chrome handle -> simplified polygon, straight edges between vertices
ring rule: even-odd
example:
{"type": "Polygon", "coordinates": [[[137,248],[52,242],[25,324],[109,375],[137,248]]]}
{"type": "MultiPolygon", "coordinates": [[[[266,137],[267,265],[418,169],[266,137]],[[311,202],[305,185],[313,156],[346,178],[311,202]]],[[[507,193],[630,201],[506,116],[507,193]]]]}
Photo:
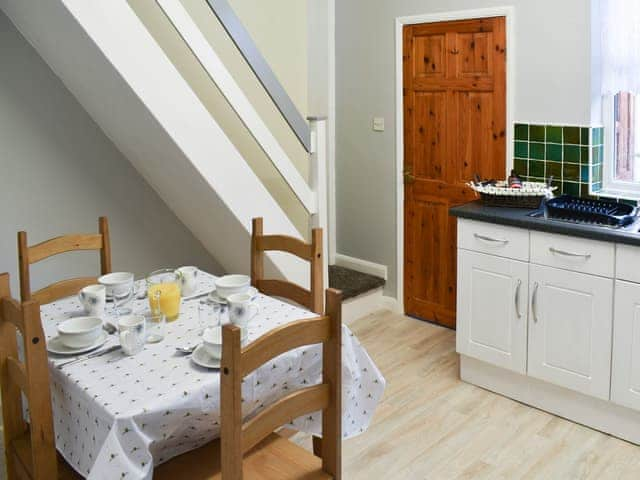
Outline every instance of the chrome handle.
{"type": "Polygon", "coordinates": [[[549,252],[565,256],[572,257],[590,259],[592,255],[587,253],[585,254],[578,253],[565,251],[564,250],[560,250],[553,247],[549,247],[549,252]]]}
{"type": "Polygon", "coordinates": [[[533,290],[531,305],[534,322],[534,323],[538,323],[537,301],[538,295],[539,284],[536,282],[534,285],[534,292],[533,290]]]}
{"type": "Polygon", "coordinates": [[[517,287],[516,286],[515,295],[515,300],[514,298],[516,313],[518,319],[522,318],[522,315],[520,309],[520,293],[522,282],[519,278],[518,280],[517,287]]]}
{"type": "Polygon", "coordinates": [[[490,237],[475,233],[474,232],[474,237],[480,240],[483,240],[488,242],[497,243],[508,244],[509,240],[505,239],[501,239],[495,238],[490,237]]]}

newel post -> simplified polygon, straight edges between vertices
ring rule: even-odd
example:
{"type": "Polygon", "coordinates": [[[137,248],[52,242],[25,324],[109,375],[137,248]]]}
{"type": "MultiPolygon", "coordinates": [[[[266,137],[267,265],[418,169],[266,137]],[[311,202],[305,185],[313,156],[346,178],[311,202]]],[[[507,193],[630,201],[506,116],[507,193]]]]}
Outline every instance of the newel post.
{"type": "Polygon", "coordinates": [[[316,196],[317,208],[316,213],[312,215],[312,228],[322,228],[323,232],[323,242],[324,288],[328,288],[328,266],[329,260],[328,229],[329,225],[328,218],[328,193],[327,130],[327,117],[307,117],[310,123],[311,141],[311,152],[310,187],[316,196]]]}

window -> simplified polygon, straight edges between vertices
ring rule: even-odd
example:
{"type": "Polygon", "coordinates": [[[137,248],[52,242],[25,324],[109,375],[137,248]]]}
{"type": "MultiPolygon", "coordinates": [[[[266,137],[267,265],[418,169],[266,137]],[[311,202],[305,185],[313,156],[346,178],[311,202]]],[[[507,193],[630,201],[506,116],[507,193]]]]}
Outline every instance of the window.
{"type": "Polygon", "coordinates": [[[600,0],[601,10],[601,53],[602,75],[604,141],[602,181],[603,190],[607,193],[632,198],[640,198],[640,95],[640,34],[640,30],[637,25],[640,20],[640,0],[600,0]]]}

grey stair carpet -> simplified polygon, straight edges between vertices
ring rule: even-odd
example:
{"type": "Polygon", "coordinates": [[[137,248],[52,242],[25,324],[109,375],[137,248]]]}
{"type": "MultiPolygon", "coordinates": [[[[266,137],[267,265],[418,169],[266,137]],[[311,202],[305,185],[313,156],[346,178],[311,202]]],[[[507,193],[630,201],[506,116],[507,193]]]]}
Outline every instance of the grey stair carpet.
{"type": "Polygon", "coordinates": [[[343,267],[333,265],[329,267],[329,284],[330,288],[341,290],[343,294],[343,299],[349,299],[384,286],[385,280],[379,277],[359,272],[343,267]]]}

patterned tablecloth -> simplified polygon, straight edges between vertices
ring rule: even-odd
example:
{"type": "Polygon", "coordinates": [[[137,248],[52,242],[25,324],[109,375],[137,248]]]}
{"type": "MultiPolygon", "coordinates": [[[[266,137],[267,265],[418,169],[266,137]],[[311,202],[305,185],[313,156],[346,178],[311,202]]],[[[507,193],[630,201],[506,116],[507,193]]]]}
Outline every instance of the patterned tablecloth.
{"type": "MultiPolygon", "coordinates": [[[[182,302],[180,319],[167,325],[167,336],[163,342],[147,345],[139,355],[128,357],[119,351],[57,369],[61,356],[50,355],[53,412],[57,449],[78,472],[90,479],[150,479],[153,468],[177,455],[199,447],[219,436],[219,371],[200,368],[187,357],[176,353],[175,347],[195,341],[201,328],[198,317],[198,299],[182,302]]],[[[243,385],[243,413],[252,414],[294,390],[321,382],[321,346],[316,345],[297,349],[282,355],[245,378],[243,385]]],[[[343,432],[345,438],[357,435],[367,428],[384,390],[385,380],[365,350],[347,327],[343,325],[343,432]]],[[[249,342],[277,326],[315,315],[308,311],[260,294],[255,301],[260,313],[249,323],[249,342]]],[[[82,313],[77,298],[67,298],[41,307],[42,319],[47,340],[56,334],[56,325],[63,320],[82,313]]],[[[291,427],[311,434],[321,434],[320,413],[295,420],[291,427]]],[[[198,291],[212,290],[215,277],[202,273],[198,291]]],[[[143,312],[148,309],[147,299],[132,301],[133,312],[143,312]]],[[[117,344],[118,340],[115,334],[105,346],[117,344]]]]}

